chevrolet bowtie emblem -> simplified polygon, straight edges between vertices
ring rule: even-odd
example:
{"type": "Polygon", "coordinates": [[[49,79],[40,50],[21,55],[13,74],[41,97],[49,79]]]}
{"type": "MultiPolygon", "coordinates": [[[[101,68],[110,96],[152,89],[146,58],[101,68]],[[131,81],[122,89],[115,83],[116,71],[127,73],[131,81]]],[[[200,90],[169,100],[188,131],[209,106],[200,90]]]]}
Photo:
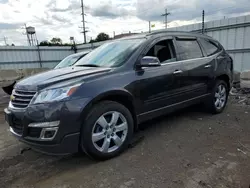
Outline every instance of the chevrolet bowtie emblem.
{"type": "Polygon", "coordinates": [[[16,98],[12,95],[10,97],[11,102],[12,101],[16,98]]]}

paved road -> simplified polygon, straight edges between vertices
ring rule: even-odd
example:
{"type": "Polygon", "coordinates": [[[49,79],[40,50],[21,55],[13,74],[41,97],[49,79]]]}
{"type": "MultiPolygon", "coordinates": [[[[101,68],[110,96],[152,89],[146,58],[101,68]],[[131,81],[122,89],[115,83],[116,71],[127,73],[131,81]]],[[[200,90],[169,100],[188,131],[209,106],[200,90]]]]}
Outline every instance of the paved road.
{"type": "Polygon", "coordinates": [[[65,188],[71,187],[80,188],[104,188],[108,187],[121,188],[139,187],[148,188],[155,188],[159,187],[166,188],[220,188],[224,187],[231,188],[248,188],[250,184],[250,128],[249,124],[250,120],[250,108],[246,106],[239,106],[235,104],[230,104],[224,113],[217,115],[211,115],[203,111],[198,107],[189,108],[183,111],[151,121],[142,125],[146,128],[141,133],[146,137],[134,147],[129,149],[122,155],[114,159],[103,162],[92,161],[83,155],[74,155],[63,157],[48,156],[29,150],[20,155],[20,150],[25,147],[11,136],[3,119],[3,115],[0,111],[0,187],[23,187],[27,188],[35,187],[48,188],[46,187],[65,188]]]}

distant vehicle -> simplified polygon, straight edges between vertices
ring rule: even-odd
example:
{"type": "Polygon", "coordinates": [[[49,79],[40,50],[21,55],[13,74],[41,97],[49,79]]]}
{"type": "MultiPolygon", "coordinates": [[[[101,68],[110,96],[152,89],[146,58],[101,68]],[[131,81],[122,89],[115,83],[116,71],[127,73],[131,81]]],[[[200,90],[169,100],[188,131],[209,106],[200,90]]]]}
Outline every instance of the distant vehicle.
{"type": "Polygon", "coordinates": [[[229,92],[233,82],[233,60],[224,49],[220,43],[212,38],[205,35],[183,32],[160,32],[156,33],[146,34],[110,41],[95,49],[88,54],[71,67],[53,70],[38,74],[22,80],[16,84],[8,108],[4,109],[6,120],[9,124],[10,132],[20,140],[38,150],[49,153],[65,154],[83,151],[95,159],[104,160],[118,155],[126,149],[131,141],[134,131],[138,128],[138,124],[156,117],[190,105],[203,102],[212,113],[221,113],[226,106],[229,92]]]}
{"type": "MultiPolygon", "coordinates": [[[[54,67],[54,69],[62,68],[74,65],[74,64],[91,51],[83,51],[85,52],[81,52],[70,55],[63,59],[59,64],[54,67]]],[[[3,90],[6,94],[11,95],[12,91],[14,86],[18,80],[14,80],[16,81],[12,81],[11,84],[8,84],[2,87],[3,90]]],[[[26,72],[27,76],[28,76],[41,72],[45,71],[47,69],[40,69],[42,70],[36,69],[36,71],[32,71],[28,72],[28,71],[26,72]],[[31,73],[32,72],[34,73],[31,73]]]]}
{"type": "Polygon", "coordinates": [[[63,68],[68,67],[73,65],[83,57],[91,51],[83,51],[85,52],[81,52],[70,55],[63,59],[59,64],[54,67],[54,69],[63,68]]]}

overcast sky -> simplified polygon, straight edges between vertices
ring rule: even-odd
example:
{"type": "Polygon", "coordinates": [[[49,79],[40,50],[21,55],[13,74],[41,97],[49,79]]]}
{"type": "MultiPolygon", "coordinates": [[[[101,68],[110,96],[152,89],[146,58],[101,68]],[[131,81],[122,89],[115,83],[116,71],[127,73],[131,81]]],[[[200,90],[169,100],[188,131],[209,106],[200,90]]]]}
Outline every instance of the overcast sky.
{"type": "MultiPolygon", "coordinates": [[[[164,28],[164,19],[161,15],[166,7],[171,14],[168,18],[169,20],[169,27],[174,27],[201,21],[201,11],[204,9],[207,15],[206,20],[222,19],[224,16],[229,17],[241,15],[250,14],[250,0],[162,0],[84,0],[86,15],[86,26],[89,31],[87,34],[88,41],[92,36],[94,39],[99,32],[105,32],[112,36],[114,30],[116,34],[130,32],[139,32],[148,30],[148,22],[149,20],[156,25],[155,29],[160,29],[164,28]]],[[[37,33],[38,41],[48,40],[54,37],[60,37],[65,42],[69,42],[69,37],[74,36],[78,42],[83,42],[83,35],[80,33],[82,24],[81,19],[81,13],[80,0],[0,0],[0,45],[4,43],[4,36],[9,44],[14,43],[17,45],[27,45],[23,27],[25,22],[29,26],[35,26],[37,33]]]]}

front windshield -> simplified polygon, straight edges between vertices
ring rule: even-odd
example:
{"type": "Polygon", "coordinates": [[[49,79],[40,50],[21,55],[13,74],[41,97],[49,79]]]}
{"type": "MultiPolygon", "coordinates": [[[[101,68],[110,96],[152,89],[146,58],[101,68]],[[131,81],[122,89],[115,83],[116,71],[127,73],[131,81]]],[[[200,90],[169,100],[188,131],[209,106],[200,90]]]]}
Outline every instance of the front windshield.
{"type": "Polygon", "coordinates": [[[142,39],[132,39],[116,41],[111,42],[104,44],[101,46],[97,48],[88,54],[76,63],[75,66],[85,66],[92,65],[104,67],[118,67],[124,64],[132,54],[137,48],[144,40],[144,39],[140,38],[142,39]]]}
{"type": "Polygon", "coordinates": [[[70,66],[74,64],[75,64],[75,63],[80,57],[80,55],[76,56],[69,56],[62,60],[55,68],[55,69],[60,68],[62,68],[70,66]]]}

